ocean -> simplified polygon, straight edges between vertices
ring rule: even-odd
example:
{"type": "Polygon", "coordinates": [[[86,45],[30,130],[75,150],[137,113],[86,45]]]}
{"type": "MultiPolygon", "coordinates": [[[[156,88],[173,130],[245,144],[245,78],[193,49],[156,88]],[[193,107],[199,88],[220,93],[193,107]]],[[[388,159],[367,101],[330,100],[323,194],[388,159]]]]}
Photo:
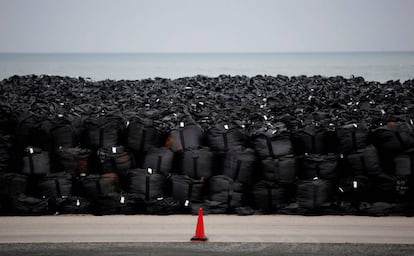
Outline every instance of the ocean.
{"type": "Polygon", "coordinates": [[[117,80],[123,79],[132,80],[158,77],[173,78],[201,75],[213,77],[223,74],[228,75],[245,75],[249,76],[262,75],[279,75],[296,76],[303,75],[342,76],[348,78],[352,76],[361,76],[370,81],[385,82],[389,80],[398,80],[403,81],[414,78],[414,52],[353,52],[349,53],[0,53],[0,80],[15,75],[41,74],[89,78],[96,80],[112,79],[117,80]]]}

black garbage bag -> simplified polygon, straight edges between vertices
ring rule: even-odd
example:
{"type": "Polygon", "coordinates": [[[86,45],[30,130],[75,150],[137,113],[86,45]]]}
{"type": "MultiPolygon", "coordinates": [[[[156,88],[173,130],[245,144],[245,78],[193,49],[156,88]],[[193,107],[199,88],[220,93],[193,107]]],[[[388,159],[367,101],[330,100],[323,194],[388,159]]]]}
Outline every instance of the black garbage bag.
{"type": "Polygon", "coordinates": [[[55,173],[47,175],[41,178],[38,182],[37,186],[41,197],[52,198],[57,198],[68,197],[72,195],[72,177],[69,173],[65,172],[55,173]]]}
{"type": "Polygon", "coordinates": [[[182,206],[179,201],[172,199],[174,198],[168,197],[159,197],[157,198],[145,201],[146,212],[147,214],[166,215],[181,213],[182,209],[182,206]]]}
{"type": "Polygon", "coordinates": [[[166,182],[166,178],[162,174],[154,172],[152,169],[132,169],[127,172],[126,176],[128,177],[129,182],[127,185],[126,192],[136,194],[140,200],[144,200],[147,201],[152,199],[156,199],[164,196],[164,191],[166,182]]]}
{"type": "Polygon", "coordinates": [[[204,133],[202,129],[198,125],[192,124],[184,124],[184,122],[180,122],[180,127],[170,132],[166,142],[166,147],[171,149],[172,151],[176,152],[188,149],[196,149],[202,146],[204,133]]]}
{"type": "Polygon", "coordinates": [[[280,157],[286,155],[293,154],[293,145],[290,137],[290,133],[284,124],[280,124],[273,127],[264,131],[260,131],[255,133],[252,138],[252,142],[253,146],[259,157],[263,158],[272,157],[280,157]]]}
{"type": "Polygon", "coordinates": [[[80,131],[75,126],[72,121],[68,119],[63,117],[63,115],[59,115],[57,119],[54,119],[51,125],[50,134],[54,151],[63,148],[70,148],[74,147],[79,146],[80,142],[80,131]]]}
{"type": "Polygon", "coordinates": [[[106,148],[102,148],[97,151],[98,158],[100,163],[99,168],[100,173],[110,173],[115,172],[119,174],[123,174],[130,169],[132,164],[130,154],[125,150],[123,146],[113,146],[106,148]]]}
{"type": "Polygon", "coordinates": [[[335,152],[334,137],[330,131],[319,125],[310,125],[306,127],[295,131],[294,131],[292,135],[292,141],[294,145],[295,151],[298,154],[302,154],[306,153],[311,154],[323,154],[335,152]]]}
{"type": "Polygon", "coordinates": [[[353,123],[353,124],[344,125],[337,129],[335,132],[338,144],[337,143],[338,152],[343,153],[348,153],[362,149],[368,146],[369,142],[368,137],[369,132],[368,128],[364,125],[358,124],[353,123]]]}
{"type": "Polygon", "coordinates": [[[14,214],[19,215],[32,215],[36,216],[39,215],[48,214],[49,212],[49,199],[47,198],[42,198],[31,197],[24,194],[20,194],[12,197],[12,205],[14,214]]]}
{"type": "Polygon", "coordinates": [[[95,200],[92,207],[94,215],[103,215],[118,214],[122,214],[129,215],[138,213],[140,205],[142,205],[142,201],[138,196],[134,194],[120,193],[108,193],[110,194],[100,196],[95,200]]]}
{"type": "Polygon", "coordinates": [[[208,148],[202,148],[198,149],[186,150],[179,156],[179,165],[180,171],[184,174],[189,176],[195,179],[202,179],[202,178],[206,179],[212,176],[213,171],[213,167],[214,153],[208,148]]]}
{"type": "Polygon", "coordinates": [[[243,147],[241,146],[237,146],[232,149],[225,154],[224,161],[223,170],[223,174],[231,178],[236,182],[247,184],[251,184],[253,181],[253,175],[254,175],[256,159],[254,151],[252,149],[243,147]]]}
{"type": "MultiPolygon", "coordinates": [[[[3,132],[8,133],[12,133],[14,132],[17,125],[17,114],[12,106],[4,101],[0,100],[0,133],[3,132]]],[[[6,95],[3,96],[7,97],[6,95]]]]}
{"type": "Polygon", "coordinates": [[[372,184],[371,191],[371,197],[369,202],[387,202],[392,203],[396,201],[396,200],[399,196],[397,192],[397,180],[398,180],[396,176],[387,174],[380,174],[380,175],[373,177],[370,178],[371,184],[372,184]]]}
{"type": "Polygon", "coordinates": [[[218,123],[208,130],[206,134],[210,146],[214,151],[219,152],[225,152],[235,147],[240,146],[244,146],[246,143],[246,136],[236,124],[231,123],[218,123]]]}
{"type": "Polygon", "coordinates": [[[305,155],[303,158],[303,171],[301,175],[303,179],[312,179],[316,177],[325,180],[330,180],[335,179],[338,175],[338,161],[339,157],[336,155],[321,155],[314,154],[310,155],[305,155]]]}
{"type": "Polygon", "coordinates": [[[167,176],[172,170],[174,158],[174,154],[170,149],[163,147],[159,148],[152,148],[148,150],[144,157],[142,168],[145,169],[151,168],[154,170],[167,176]]]}
{"type": "Polygon", "coordinates": [[[331,195],[332,185],[330,181],[319,179],[312,180],[302,180],[298,182],[297,189],[297,200],[299,207],[307,209],[316,210],[321,207],[330,200],[331,195]]]}
{"type": "Polygon", "coordinates": [[[220,208],[226,212],[232,211],[235,208],[242,207],[244,202],[244,186],[242,183],[234,182],[231,178],[224,175],[218,175],[210,178],[209,183],[209,201],[219,202],[221,206],[220,208]]]}
{"type": "Polygon", "coordinates": [[[359,176],[363,175],[372,176],[377,176],[384,172],[380,164],[380,160],[377,149],[373,145],[369,145],[363,149],[358,149],[355,153],[349,154],[344,156],[344,164],[346,169],[346,173],[347,173],[351,176],[359,176]]]}
{"type": "Polygon", "coordinates": [[[39,148],[37,148],[29,146],[25,150],[25,155],[23,158],[23,168],[22,172],[26,174],[35,175],[45,175],[50,173],[50,160],[49,153],[45,151],[43,151],[39,148]]]}
{"type": "Polygon", "coordinates": [[[26,175],[24,175],[13,173],[0,173],[0,196],[3,197],[9,197],[27,192],[29,179],[26,175]]]}
{"type": "Polygon", "coordinates": [[[398,155],[394,158],[394,174],[399,177],[404,176],[409,176],[414,174],[414,153],[413,151],[398,155]]]}
{"type": "Polygon", "coordinates": [[[39,116],[29,113],[24,113],[19,116],[18,124],[16,128],[16,142],[19,149],[23,149],[29,146],[33,146],[47,151],[50,150],[51,143],[50,132],[49,134],[50,128],[50,123],[46,121],[44,117],[43,118],[39,116]]]}
{"type": "Polygon", "coordinates": [[[58,199],[57,197],[55,202],[56,206],[56,213],[63,214],[89,214],[91,210],[91,203],[86,199],[82,197],[76,196],[64,196],[59,198],[58,199]]]}
{"type": "Polygon", "coordinates": [[[402,123],[390,123],[384,126],[380,127],[373,131],[373,142],[378,148],[386,153],[394,156],[406,150],[414,148],[414,133],[412,129],[409,124],[404,122],[402,123]]]}
{"type": "Polygon", "coordinates": [[[271,181],[262,180],[255,184],[253,188],[254,202],[255,206],[262,211],[267,213],[271,213],[275,212],[279,209],[284,207],[287,205],[289,198],[289,192],[287,188],[275,182],[271,181]]]}
{"type": "Polygon", "coordinates": [[[263,172],[264,179],[270,181],[276,181],[280,183],[287,184],[293,184],[296,180],[298,172],[299,166],[298,158],[293,155],[288,155],[278,158],[267,158],[262,160],[263,172]]]}
{"type": "Polygon", "coordinates": [[[157,127],[152,119],[136,117],[128,121],[126,132],[127,136],[127,144],[129,148],[135,151],[140,152],[146,152],[151,149],[160,147],[164,144],[166,137],[163,131],[157,127]]]}
{"type": "Polygon", "coordinates": [[[172,198],[178,201],[185,207],[189,207],[192,203],[196,202],[200,202],[202,199],[204,188],[205,183],[204,180],[197,180],[185,175],[171,175],[171,194],[172,198]]]}
{"type": "Polygon", "coordinates": [[[365,202],[370,200],[371,196],[371,182],[367,176],[352,176],[346,177],[341,179],[338,184],[337,195],[339,201],[344,201],[349,202],[356,206],[361,202],[365,202]]]}
{"type": "Polygon", "coordinates": [[[38,139],[33,136],[34,131],[37,127],[41,119],[32,114],[28,113],[20,113],[18,116],[17,125],[15,131],[17,144],[21,148],[27,147],[29,145],[36,145],[36,139],[38,139]]]}
{"type": "Polygon", "coordinates": [[[111,193],[120,193],[120,188],[118,176],[116,173],[108,173],[103,175],[89,175],[84,177],[80,177],[79,181],[84,195],[89,201],[93,202],[100,196],[107,195],[111,193]]]}
{"type": "Polygon", "coordinates": [[[56,158],[58,169],[69,173],[75,177],[89,175],[90,165],[91,150],[87,149],[77,148],[62,148],[57,151],[56,158]]]}
{"type": "Polygon", "coordinates": [[[122,134],[125,128],[123,120],[121,116],[114,114],[109,114],[104,116],[92,117],[85,120],[86,138],[86,147],[93,149],[105,148],[109,148],[115,145],[122,145],[122,134]]]}
{"type": "Polygon", "coordinates": [[[14,164],[16,163],[13,163],[13,155],[15,155],[15,153],[13,149],[14,144],[12,140],[12,136],[9,135],[0,131],[0,173],[3,172],[9,172],[14,164]]]}

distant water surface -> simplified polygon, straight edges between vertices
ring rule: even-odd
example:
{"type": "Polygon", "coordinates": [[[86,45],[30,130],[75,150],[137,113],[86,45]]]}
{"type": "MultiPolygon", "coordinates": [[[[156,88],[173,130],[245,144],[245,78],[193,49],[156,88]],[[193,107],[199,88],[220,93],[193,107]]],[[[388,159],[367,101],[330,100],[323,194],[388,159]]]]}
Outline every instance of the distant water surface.
{"type": "Polygon", "coordinates": [[[126,79],[130,80],[159,77],[174,78],[197,75],[216,76],[221,74],[254,76],[259,74],[264,75],[276,75],[280,74],[290,76],[306,75],[310,76],[314,75],[333,76],[340,75],[346,77],[361,76],[368,80],[384,82],[390,80],[399,80],[403,81],[414,78],[414,52],[358,52],[354,53],[107,53],[83,53],[79,54],[69,53],[0,53],[0,80],[14,75],[43,74],[78,77],[89,77],[94,80],[113,79],[126,79]]]}

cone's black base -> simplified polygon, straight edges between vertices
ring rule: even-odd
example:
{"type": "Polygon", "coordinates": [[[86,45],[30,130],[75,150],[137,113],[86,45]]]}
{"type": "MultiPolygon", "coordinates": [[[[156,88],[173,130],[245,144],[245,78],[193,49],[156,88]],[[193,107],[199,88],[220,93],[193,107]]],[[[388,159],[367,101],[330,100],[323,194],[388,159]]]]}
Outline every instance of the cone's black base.
{"type": "Polygon", "coordinates": [[[206,237],[192,237],[191,240],[192,241],[198,242],[196,241],[203,242],[208,241],[208,238],[206,237]]]}

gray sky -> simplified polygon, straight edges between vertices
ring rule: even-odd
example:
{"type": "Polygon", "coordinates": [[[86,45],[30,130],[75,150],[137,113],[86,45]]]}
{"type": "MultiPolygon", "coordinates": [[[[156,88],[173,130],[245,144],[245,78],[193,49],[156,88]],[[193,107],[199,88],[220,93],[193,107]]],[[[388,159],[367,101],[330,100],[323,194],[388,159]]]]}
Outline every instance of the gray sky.
{"type": "Polygon", "coordinates": [[[414,1],[408,0],[221,0],[127,0],[119,1],[93,0],[0,0],[0,52],[270,52],[323,51],[395,51],[414,50],[414,1]]]}

